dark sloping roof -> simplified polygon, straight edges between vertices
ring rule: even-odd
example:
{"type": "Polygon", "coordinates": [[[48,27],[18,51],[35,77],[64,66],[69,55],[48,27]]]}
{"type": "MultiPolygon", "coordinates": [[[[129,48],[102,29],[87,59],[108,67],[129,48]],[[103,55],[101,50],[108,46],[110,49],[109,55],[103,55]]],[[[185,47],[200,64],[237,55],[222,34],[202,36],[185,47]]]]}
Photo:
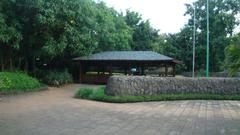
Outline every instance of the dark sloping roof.
{"type": "Polygon", "coordinates": [[[89,56],[81,57],[72,59],[75,60],[84,61],[91,60],[95,61],[106,60],[121,60],[138,61],[171,61],[174,59],[167,56],[151,51],[109,51],[105,52],[97,53],[89,56]]]}

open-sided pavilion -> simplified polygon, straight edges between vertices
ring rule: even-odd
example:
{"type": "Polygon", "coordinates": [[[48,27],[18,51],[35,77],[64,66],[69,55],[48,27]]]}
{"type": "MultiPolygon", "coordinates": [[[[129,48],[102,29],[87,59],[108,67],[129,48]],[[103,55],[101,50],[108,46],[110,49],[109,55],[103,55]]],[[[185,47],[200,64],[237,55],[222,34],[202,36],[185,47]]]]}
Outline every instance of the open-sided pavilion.
{"type": "Polygon", "coordinates": [[[164,55],[151,51],[108,51],[106,52],[102,52],[87,56],[75,58],[73,59],[76,61],[80,64],[80,75],[79,79],[80,83],[105,84],[110,76],[114,74],[123,74],[146,75],[145,72],[148,69],[152,67],[158,68],[162,68],[165,70],[162,72],[157,73],[158,76],[170,76],[174,77],[175,75],[175,69],[176,65],[178,62],[174,59],[164,55]]]}

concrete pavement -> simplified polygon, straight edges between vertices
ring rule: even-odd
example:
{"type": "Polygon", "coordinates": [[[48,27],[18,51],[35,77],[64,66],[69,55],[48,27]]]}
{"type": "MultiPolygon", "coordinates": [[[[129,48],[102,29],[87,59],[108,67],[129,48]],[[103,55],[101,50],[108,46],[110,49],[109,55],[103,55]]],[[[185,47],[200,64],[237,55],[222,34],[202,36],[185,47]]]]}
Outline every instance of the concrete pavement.
{"type": "Polygon", "coordinates": [[[84,87],[85,86],[76,84],[58,88],[51,88],[46,91],[36,92],[13,96],[3,97],[0,103],[0,135],[222,135],[240,135],[240,101],[204,101],[200,100],[192,101],[172,101],[156,102],[142,103],[120,104],[114,104],[74,99],[73,97],[76,90],[80,87],[84,87]]]}

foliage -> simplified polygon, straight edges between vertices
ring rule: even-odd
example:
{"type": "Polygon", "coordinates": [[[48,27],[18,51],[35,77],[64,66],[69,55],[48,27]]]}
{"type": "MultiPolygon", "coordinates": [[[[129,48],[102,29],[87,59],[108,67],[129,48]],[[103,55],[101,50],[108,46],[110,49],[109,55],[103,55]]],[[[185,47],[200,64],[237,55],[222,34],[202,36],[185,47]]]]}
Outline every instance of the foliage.
{"type": "MultiPolygon", "coordinates": [[[[11,59],[14,54],[19,48],[19,44],[22,38],[22,36],[17,27],[18,27],[18,22],[14,21],[7,21],[9,20],[8,16],[5,16],[5,15],[1,13],[1,7],[0,10],[0,62],[1,68],[2,70],[6,68],[4,66],[7,61],[7,60],[11,59]]],[[[12,63],[10,63],[10,66],[12,66],[12,63]]],[[[13,67],[9,67],[10,69],[13,67]]]]}
{"type": "MultiPolygon", "coordinates": [[[[210,67],[211,71],[219,71],[221,66],[224,59],[224,50],[229,43],[230,39],[230,38],[227,37],[231,37],[235,28],[239,23],[239,19],[235,16],[240,13],[240,1],[232,0],[227,0],[223,1],[219,0],[216,1],[209,1],[210,3],[209,2],[210,24],[210,67]]],[[[206,10],[202,10],[207,8],[206,7],[206,1],[204,0],[199,0],[194,4],[196,7],[196,25],[199,32],[197,38],[197,46],[201,47],[198,54],[203,54],[203,56],[199,55],[196,57],[200,57],[197,59],[201,65],[205,65],[205,59],[203,59],[205,54],[204,52],[206,51],[205,47],[206,43],[206,25],[207,27],[206,20],[206,10]]],[[[191,15],[192,17],[189,21],[189,25],[193,27],[193,6],[187,5],[187,10],[186,14],[191,15]]]]}
{"type": "Polygon", "coordinates": [[[27,75],[23,73],[17,72],[0,72],[0,94],[7,94],[23,92],[34,91],[42,87],[44,86],[38,82],[40,81],[27,75]]]}
{"type": "Polygon", "coordinates": [[[9,65],[10,58],[12,61],[11,65],[19,69],[24,69],[27,71],[35,71],[37,65],[45,64],[46,63],[53,68],[58,68],[60,64],[64,65],[63,68],[66,68],[68,61],[74,57],[77,57],[90,54],[94,52],[109,50],[130,50],[129,41],[132,36],[132,30],[126,23],[123,16],[113,9],[108,7],[102,2],[97,3],[91,0],[59,0],[55,1],[39,0],[21,0],[15,1],[3,0],[0,4],[0,49],[7,54],[9,54],[8,58],[4,58],[5,54],[0,56],[1,59],[7,61],[1,63],[2,67],[9,65]],[[41,60],[36,61],[37,58],[41,60]]]}
{"type": "Polygon", "coordinates": [[[39,78],[41,82],[42,81],[44,83],[49,84],[47,85],[59,86],[70,83],[74,82],[73,81],[72,75],[70,73],[69,74],[67,70],[63,71],[51,71],[39,70],[37,73],[37,78],[39,78]]]}
{"type": "Polygon", "coordinates": [[[159,36],[158,33],[159,31],[151,27],[150,23],[147,19],[147,21],[143,21],[140,14],[139,13],[128,10],[126,11],[125,20],[128,26],[132,28],[133,30],[132,41],[131,39],[130,45],[133,51],[134,50],[142,50],[140,51],[149,50],[153,50],[154,46],[155,45],[157,44],[159,36]]]}
{"type": "Polygon", "coordinates": [[[78,55],[85,55],[91,53],[92,49],[96,48],[96,41],[94,40],[93,33],[95,28],[96,22],[95,15],[96,17],[96,11],[95,6],[93,2],[88,0],[60,0],[58,1],[45,1],[43,2],[39,12],[36,17],[38,18],[39,23],[40,27],[45,33],[41,34],[46,41],[43,43],[42,52],[43,56],[47,54],[47,57],[52,59],[55,58],[61,58],[78,55]]]}
{"type": "MultiPolygon", "coordinates": [[[[191,71],[192,50],[193,5],[196,6],[197,31],[196,52],[196,70],[202,70],[205,68],[206,21],[206,4],[205,0],[198,0],[194,3],[191,5],[186,5],[187,10],[186,13],[190,18],[187,25],[185,25],[179,33],[171,34],[166,34],[158,35],[159,31],[153,28],[148,20],[143,20],[140,14],[133,11],[127,10],[126,14],[118,13],[115,9],[107,7],[105,3],[101,1],[85,0],[1,0],[0,5],[0,61],[1,71],[18,69],[27,71],[34,72],[38,69],[70,69],[72,58],[91,54],[97,52],[103,51],[126,50],[153,50],[183,61],[184,64],[178,67],[178,71],[191,71]]],[[[216,0],[210,2],[210,47],[210,63],[211,71],[220,71],[224,58],[224,50],[230,43],[234,29],[239,23],[237,16],[240,12],[240,0],[216,0]]]]}
{"type": "Polygon", "coordinates": [[[225,67],[229,70],[229,74],[230,76],[234,76],[239,70],[240,72],[240,34],[237,34],[239,35],[235,37],[232,42],[232,45],[228,46],[225,51],[225,57],[226,55],[225,62],[225,67]]]}
{"type": "Polygon", "coordinates": [[[131,49],[131,45],[130,47],[129,42],[132,37],[132,30],[126,23],[123,16],[117,12],[117,11],[112,8],[108,8],[103,2],[101,2],[97,4],[97,8],[99,9],[97,17],[97,20],[98,26],[95,31],[96,31],[96,36],[98,41],[98,45],[99,45],[96,51],[102,51],[121,50],[129,50],[131,49]]]}
{"type": "Polygon", "coordinates": [[[124,103],[141,102],[160,101],[179,100],[240,100],[240,95],[220,95],[214,94],[198,93],[190,94],[192,93],[186,94],[182,93],[174,94],[166,94],[154,95],[130,96],[109,96],[105,94],[105,88],[103,87],[101,87],[97,89],[86,88],[82,88],[75,94],[75,98],[87,99],[91,100],[107,102],[114,103],[124,103]]]}
{"type": "MultiPolygon", "coordinates": [[[[206,26],[207,28],[206,19],[206,0],[198,0],[192,4],[186,4],[187,10],[185,15],[190,17],[187,24],[183,27],[179,33],[167,35],[166,40],[167,41],[163,46],[163,50],[164,54],[171,56],[179,60],[183,61],[185,67],[181,71],[192,71],[192,57],[193,29],[194,7],[195,5],[196,9],[196,30],[197,28],[196,37],[196,67],[196,71],[200,71],[205,69],[206,59],[206,26]]],[[[230,41],[234,34],[235,27],[239,25],[239,19],[237,16],[240,12],[240,1],[236,0],[211,0],[209,4],[210,20],[210,72],[217,72],[223,70],[222,67],[224,59],[224,50],[230,43],[230,41]]]]}
{"type": "Polygon", "coordinates": [[[192,55],[192,43],[191,36],[190,36],[192,33],[191,27],[186,27],[182,29],[180,33],[172,34],[168,34],[165,39],[166,41],[163,46],[163,54],[165,54],[178,60],[184,61],[183,62],[184,64],[179,68],[178,69],[178,70],[187,71],[191,71],[192,55]]]}

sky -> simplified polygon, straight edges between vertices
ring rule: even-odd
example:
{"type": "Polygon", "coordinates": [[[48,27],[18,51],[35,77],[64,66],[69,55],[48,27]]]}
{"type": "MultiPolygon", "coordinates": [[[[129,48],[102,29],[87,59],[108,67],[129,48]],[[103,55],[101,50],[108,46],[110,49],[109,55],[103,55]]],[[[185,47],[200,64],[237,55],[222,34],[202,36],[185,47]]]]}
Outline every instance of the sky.
{"type": "Polygon", "coordinates": [[[187,3],[191,4],[196,0],[101,0],[104,1],[107,5],[107,6],[115,8],[116,10],[120,12],[125,12],[127,8],[128,9],[135,11],[141,14],[142,14],[142,18],[145,20],[149,19],[151,24],[155,29],[159,29],[161,34],[162,33],[174,33],[179,32],[182,27],[186,24],[189,17],[190,16],[184,16],[184,14],[186,10],[185,4],[187,3]]]}

